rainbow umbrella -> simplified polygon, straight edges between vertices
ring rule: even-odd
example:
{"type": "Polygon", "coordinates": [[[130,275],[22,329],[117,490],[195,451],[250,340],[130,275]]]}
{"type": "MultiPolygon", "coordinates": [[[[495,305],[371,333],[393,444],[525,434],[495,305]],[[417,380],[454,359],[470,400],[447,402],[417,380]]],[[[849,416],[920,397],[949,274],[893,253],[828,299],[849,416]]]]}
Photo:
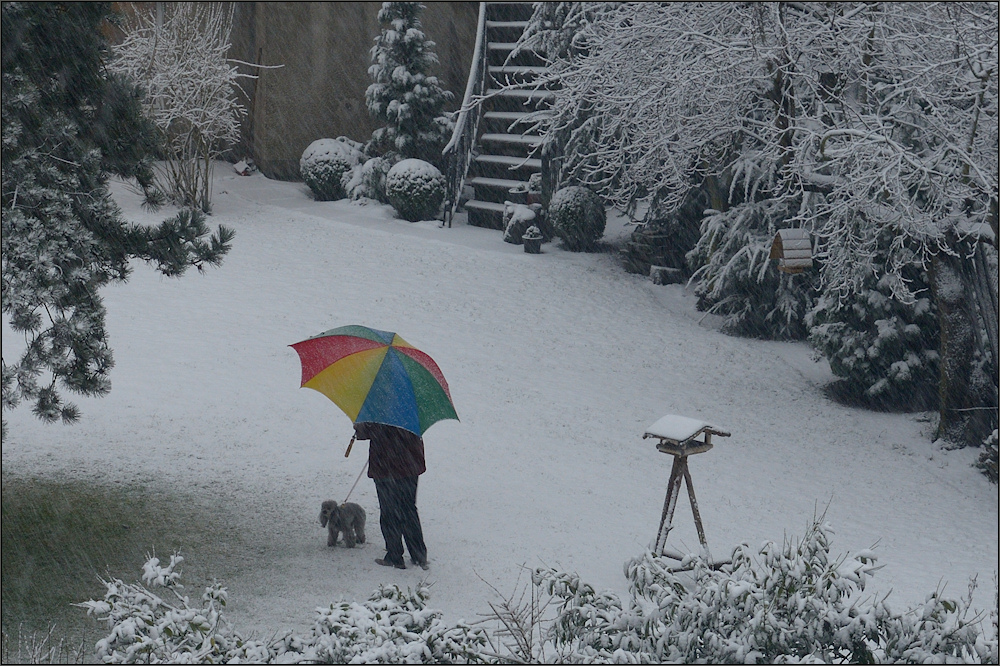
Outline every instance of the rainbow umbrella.
{"type": "Polygon", "coordinates": [[[421,435],[433,424],[442,419],[458,419],[445,378],[438,366],[430,356],[407,343],[397,334],[356,325],[332,329],[303,341],[290,345],[299,355],[302,368],[302,386],[316,390],[328,397],[355,422],[372,422],[396,426],[421,435]]]}

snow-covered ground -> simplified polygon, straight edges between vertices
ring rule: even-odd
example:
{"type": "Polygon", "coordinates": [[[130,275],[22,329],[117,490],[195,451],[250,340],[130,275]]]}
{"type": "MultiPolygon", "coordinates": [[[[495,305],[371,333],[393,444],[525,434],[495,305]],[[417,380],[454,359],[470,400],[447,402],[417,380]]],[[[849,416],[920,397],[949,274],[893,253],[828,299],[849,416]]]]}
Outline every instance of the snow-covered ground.
{"type": "MultiPolygon", "coordinates": [[[[452,620],[474,620],[497,598],[489,586],[510,594],[525,565],[572,569],[593,585],[625,592],[622,563],[649,547],[656,532],[671,460],[641,436],[647,426],[670,412],[708,421],[733,433],[689,462],[709,543],[718,557],[737,544],[801,535],[816,510],[824,510],[836,530],[835,553],[876,547],[884,568],[874,578],[878,592],[892,591],[897,608],[919,602],[943,582],[952,596],[964,595],[969,576],[979,574],[978,606],[990,605],[998,554],[997,488],[971,466],[977,450],[943,451],[930,441],[928,414],[876,414],[831,402],[821,389],[832,377],[825,363],[812,362],[808,346],[725,337],[694,306],[695,297],[681,286],[658,286],[620,269],[614,252],[574,255],[548,243],[539,256],[502,242],[500,233],[467,226],[460,216],[453,228],[396,220],[388,206],[313,201],[303,185],[235,175],[227,164],[217,165],[212,225],[228,225],[238,232],[223,267],[170,280],[139,264],[130,282],[105,289],[110,339],[117,363],[109,397],[77,400],[84,415],[76,426],[42,425],[25,407],[9,414],[2,461],[5,473],[83,478],[196,493],[236,514],[263,542],[242,553],[195,540],[182,546],[186,559],[218,574],[230,588],[230,612],[237,628],[261,632],[309,626],[314,608],[341,599],[364,599],[381,583],[431,583],[431,604],[452,620]],[[343,499],[364,465],[368,447],[362,442],[344,459],[352,423],[332,402],[314,391],[299,389],[300,365],[289,344],[346,323],[394,331],[435,358],[449,382],[461,422],[442,421],[425,433],[428,472],[420,478],[419,503],[432,569],[389,570],[373,563],[383,553],[374,486],[364,477],[351,498],[367,509],[369,542],[359,549],[327,548],[317,517],[321,499],[343,499]]],[[[668,546],[692,553],[698,545],[684,494],[668,546]]],[[[131,219],[158,222],[170,212],[144,213],[135,194],[115,183],[116,196],[131,219]]],[[[612,220],[608,233],[611,244],[628,230],[612,220]]],[[[17,343],[5,329],[4,346],[17,343]]]]}

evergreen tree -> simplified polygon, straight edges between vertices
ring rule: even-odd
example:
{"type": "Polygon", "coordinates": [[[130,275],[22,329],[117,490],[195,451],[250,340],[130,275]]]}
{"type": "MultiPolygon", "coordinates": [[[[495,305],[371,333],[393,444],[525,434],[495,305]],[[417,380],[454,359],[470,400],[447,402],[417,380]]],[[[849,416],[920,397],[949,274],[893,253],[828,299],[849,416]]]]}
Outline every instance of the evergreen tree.
{"type": "Polygon", "coordinates": [[[108,282],[128,280],[131,258],[152,262],[164,275],[179,276],[190,266],[219,265],[234,234],[222,225],[212,237],[200,213],[186,211],[152,228],[127,222],[109,194],[109,174],[137,180],[144,189],[151,185],[155,130],[140,113],[141,94],[134,85],[105,71],[107,47],[101,24],[109,16],[110,3],[10,3],[2,5],[2,256],[2,310],[12,329],[24,334],[26,345],[15,361],[2,360],[2,409],[14,409],[22,400],[33,402],[35,415],[44,420],[75,421],[79,410],[59,397],[62,389],[86,395],[105,395],[110,389],[109,372],[114,363],[105,328],[105,309],[98,291],[108,282]]]}
{"type": "Polygon", "coordinates": [[[366,103],[372,115],[388,125],[373,132],[372,141],[377,153],[395,152],[404,158],[419,158],[441,167],[441,152],[450,137],[454,125],[449,115],[443,114],[444,104],[453,98],[452,93],[442,88],[437,78],[429,73],[439,60],[433,50],[436,44],[422,32],[420,17],[425,5],[417,2],[384,2],[378,16],[382,30],[372,49],[369,73],[374,81],[366,91],[366,103]]]}
{"type": "MultiPolygon", "coordinates": [[[[848,397],[860,399],[874,406],[892,407],[899,405],[929,409],[936,407],[939,370],[940,331],[937,309],[930,297],[927,273],[914,263],[905,273],[910,286],[918,295],[912,303],[904,303],[893,296],[889,278],[886,274],[869,279],[864,289],[843,300],[831,291],[825,292],[804,319],[810,328],[809,339],[818,354],[826,357],[833,373],[844,380],[848,397]]],[[[892,240],[886,235],[886,244],[892,240]]]]}

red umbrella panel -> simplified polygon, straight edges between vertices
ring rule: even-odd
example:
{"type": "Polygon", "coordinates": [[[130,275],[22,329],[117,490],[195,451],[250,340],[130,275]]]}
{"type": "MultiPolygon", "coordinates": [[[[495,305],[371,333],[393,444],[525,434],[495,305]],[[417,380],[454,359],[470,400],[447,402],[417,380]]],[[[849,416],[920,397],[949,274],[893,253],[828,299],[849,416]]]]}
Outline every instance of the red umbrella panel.
{"type": "Polygon", "coordinates": [[[302,368],[302,387],[312,388],[327,396],[355,422],[372,422],[397,426],[422,436],[431,425],[443,419],[458,419],[447,383],[439,367],[430,356],[406,342],[398,334],[357,325],[350,325],[333,329],[290,346],[299,354],[302,368]]]}

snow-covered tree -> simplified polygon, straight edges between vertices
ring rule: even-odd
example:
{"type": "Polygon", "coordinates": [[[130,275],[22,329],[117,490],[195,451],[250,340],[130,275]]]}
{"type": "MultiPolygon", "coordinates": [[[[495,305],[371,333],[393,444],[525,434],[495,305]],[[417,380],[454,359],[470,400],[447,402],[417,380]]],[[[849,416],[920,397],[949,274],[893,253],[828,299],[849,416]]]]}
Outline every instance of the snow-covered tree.
{"type": "MultiPolygon", "coordinates": [[[[846,380],[852,398],[861,398],[870,404],[890,406],[907,404],[917,408],[932,408],[936,403],[940,340],[938,314],[926,288],[921,289],[912,304],[894,298],[884,273],[879,280],[872,277],[867,287],[843,300],[829,292],[819,299],[816,306],[805,317],[810,330],[810,341],[817,352],[827,359],[834,374],[846,380]]],[[[906,279],[912,288],[927,284],[928,278],[918,265],[914,265],[906,279]]]]}
{"type": "Polygon", "coordinates": [[[366,91],[366,102],[371,115],[387,125],[372,132],[372,141],[375,151],[381,154],[393,152],[404,158],[419,158],[442,168],[442,150],[450,137],[454,126],[450,115],[444,113],[445,104],[454,97],[451,92],[442,88],[437,77],[430,74],[438,60],[434,51],[435,43],[427,38],[422,29],[420,18],[425,6],[418,2],[385,2],[377,15],[382,28],[371,51],[371,64],[369,71],[373,82],[366,91]]]}
{"type": "Polygon", "coordinates": [[[107,45],[101,31],[102,21],[109,15],[110,3],[4,3],[2,10],[3,51],[2,72],[2,309],[8,326],[24,335],[23,349],[5,349],[2,367],[2,409],[14,409],[22,400],[31,402],[39,419],[73,421],[79,410],[61,399],[61,389],[87,395],[103,395],[110,390],[109,371],[114,363],[105,328],[105,310],[99,291],[109,283],[128,279],[130,259],[148,260],[166,275],[180,275],[190,266],[218,265],[229,248],[232,232],[221,226],[211,238],[201,214],[185,211],[155,227],[127,223],[108,192],[109,173],[135,179],[146,188],[151,181],[149,137],[156,134],[140,110],[141,93],[134,85],[106,70],[107,45]]]}
{"type": "MultiPolygon", "coordinates": [[[[558,82],[553,112],[537,117],[540,130],[564,147],[563,177],[594,187],[610,202],[626,211],[642,200],[663,211],[678,210],[692,188],[704,188],[712,202],[714,223],[703,227],[699,289],[706,305],[729,317],[739,291],[767,278],[766,263],[743,261],[748,257],[763,257],[777,228],[804,227],[815,235],[820,292],[845,298],[866,288],[873,277],[888,286],[894,298],[911,303],[917,296],[904,274],[915,261],[929,271],[933,296],[942,316],[942,437],[974,442],[969,391],[960,378],[967,376],[978,315],[967,284],[971,244],[981,237],[997,243],[997,5],[979,3],[633,3],[611,7],[580,28],[567,55],[552,62],[552,73],[533,84],[548,87],[558,82]],[[886,231],[894,240],[885,252],[875,251],[886,231]]],[[[784,313],[774,307],[769,319],[784,322],[784,313]]],[[[793,309],[803,314],[812,303],[805,301],[793,309]]]]}
{"type": "Polygon", "coordinates": [[[125,25],[125,38],[113,50],[115,56],[108,68],[141,84],[146,92],[144,108],[164,138],[167,154],[160,177],[162,188],[169,193],[177,204],[210,212],[212,164],[239,139],[240,122],[246,114],[239,79],[250,76],[239,72],[235,62],[228,59],[234,7],[232,3],[179,2],[175,3],[156,3],[156,8],[133,5],[134,11],[125,25]]]}

